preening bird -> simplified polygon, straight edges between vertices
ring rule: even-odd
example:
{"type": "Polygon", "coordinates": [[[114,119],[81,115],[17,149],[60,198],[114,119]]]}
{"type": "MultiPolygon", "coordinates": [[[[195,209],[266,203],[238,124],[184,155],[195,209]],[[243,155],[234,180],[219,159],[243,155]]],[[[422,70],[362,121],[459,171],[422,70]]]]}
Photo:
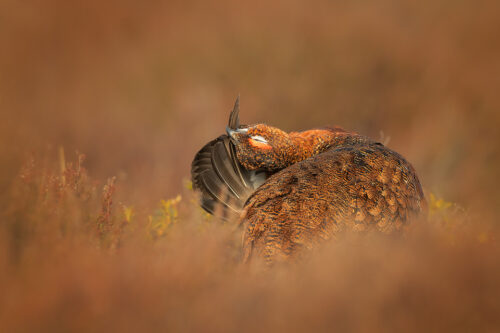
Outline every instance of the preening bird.
{"type": "Polygon", "coordinates": [[[413,167],[402,156],[370,138],[346,131],[338,127],[329,127],[289,133],[265,124],[250,125],[239,125],[239,97],[231,113],[225,134],[209,142],[195,155],[191,170],[193,187],[201,192],[201,206],[210,213],[219,213],[226,218],[236,215],[244,229],[243,242],[243,257],[246,262],[254,255],[264,257],[268,263],[290,259],[298,255],[305,249],[310,249],[322,241],[333,238],[343,231],[350,230],[361,231],[373,229],[386,233],[401,230],[408,221],[425,209],[426,203],[419,180],[413,167]]]}

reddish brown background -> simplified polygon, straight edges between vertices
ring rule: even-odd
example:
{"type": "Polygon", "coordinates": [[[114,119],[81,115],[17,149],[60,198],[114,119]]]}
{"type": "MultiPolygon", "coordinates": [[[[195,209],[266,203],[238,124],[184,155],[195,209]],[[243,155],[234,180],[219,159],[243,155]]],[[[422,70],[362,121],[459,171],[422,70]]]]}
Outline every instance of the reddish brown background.
{"type": "Polygon", "coordinates": [[[338,1],[258,1],[246,2],[220,1],[210,4],[203,1],[157,1],[141,4],[131,1],[5,1],[1,2],[0,27],[0,105],[2,116],[0,127],[1,184],[6,186],[26,151],[62,145],[69,155],[76,149],[87,155],[87,165],[92,175],[101,178],[113,175],[120,175],[119,186],[127,188],[129,202],[156,200],[178,194],[182,178],[188,178],[192,156],[205,142],[223,132],[229,111],[237,94],[241,94],[242,120],[247,123],[265,122],[287,130],[296,130],[334,124],[377,138],[381,131],[391,138],[389,146],[402,153],[416,166],[425,188],[460,204],[497,210],[500,196],[495,179],[500,166],[499,141],[500,33],[499,6],[497,1],[338,1]]]}

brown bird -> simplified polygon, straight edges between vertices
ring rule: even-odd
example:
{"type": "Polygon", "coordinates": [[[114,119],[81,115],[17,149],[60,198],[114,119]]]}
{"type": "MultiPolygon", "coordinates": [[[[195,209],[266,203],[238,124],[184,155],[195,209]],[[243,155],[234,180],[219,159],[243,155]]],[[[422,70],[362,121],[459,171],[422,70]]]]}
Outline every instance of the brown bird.
{"type": "Polygon", "coordinates": [[[238,214],[240,224],[244,226],[243,244],[244,260],[248,261],[254,255],[262,256],[270,263],[295,257],[306,249],[310,249],[320,242],[334,237],[343,231],[349,230],[362,231],[373,229],[386,233],[401,230],[410,219],[425,209],[426,203],[419,180],[413,167],[402,156],[370,138],[346,131],[338,127],[330,127],[287,133],[277,128],[262,124],[248,126],[239,124],[239,97],[232,111],[226,131],[228,135],[223,135],[205,145],[195,156],[191,170],[194,189],[201,190],[201,206],[211,214],[220,211],[226,219],[232,214],[238,214]]]}

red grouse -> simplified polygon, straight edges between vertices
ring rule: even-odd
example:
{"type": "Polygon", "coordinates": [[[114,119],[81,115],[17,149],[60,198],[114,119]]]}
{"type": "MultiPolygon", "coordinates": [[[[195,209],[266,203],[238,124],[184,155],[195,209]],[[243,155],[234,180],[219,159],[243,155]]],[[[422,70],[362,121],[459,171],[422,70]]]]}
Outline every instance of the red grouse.
{"type": "Polygon", "coordinates": [[[303,249],[309,249],[322,240],[331,238],[345,230],[355,230],[360,231],[374,229],[386,233],[402,229],[409,219],[423,210],[426,204],[420,183],[413,167],[401,155],[366,137],[334,127],[287,133],[277,128],[262,124],[248,126],[239,124],[239,99],[230,115],[227,133],[208,143],[197,153],[192,163],[192,178],[194,188],[201,191],[201,206],[210,213],[221,212],[226,218],[233,214],[239,215],[239,221],[244,227],[243,249],[245,262],[255,255],[264,257],[268,263],[295,257],[303,249]]]}

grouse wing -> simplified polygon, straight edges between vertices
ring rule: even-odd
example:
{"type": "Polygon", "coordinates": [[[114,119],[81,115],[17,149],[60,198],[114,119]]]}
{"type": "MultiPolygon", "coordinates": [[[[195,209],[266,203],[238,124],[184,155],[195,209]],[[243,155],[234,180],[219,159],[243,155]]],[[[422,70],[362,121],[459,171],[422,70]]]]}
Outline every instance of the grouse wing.
{"type": "Polygon", "coordinates": [[[221,204],[222,211],[222,217],[227,218],[233,213],[239,213],[242,209],[247,199],[255,189],[263,183],[268,176],[262,171],[250,171],[244,168],[237,160],[234,144],[232,143],[227,135],[222,135],[208,143],[196,154],[192,163],[191,172],[193,187],[201,192],[201,205],[209,213],[214,214],[218,208],[217,203],[221,204]]]}

